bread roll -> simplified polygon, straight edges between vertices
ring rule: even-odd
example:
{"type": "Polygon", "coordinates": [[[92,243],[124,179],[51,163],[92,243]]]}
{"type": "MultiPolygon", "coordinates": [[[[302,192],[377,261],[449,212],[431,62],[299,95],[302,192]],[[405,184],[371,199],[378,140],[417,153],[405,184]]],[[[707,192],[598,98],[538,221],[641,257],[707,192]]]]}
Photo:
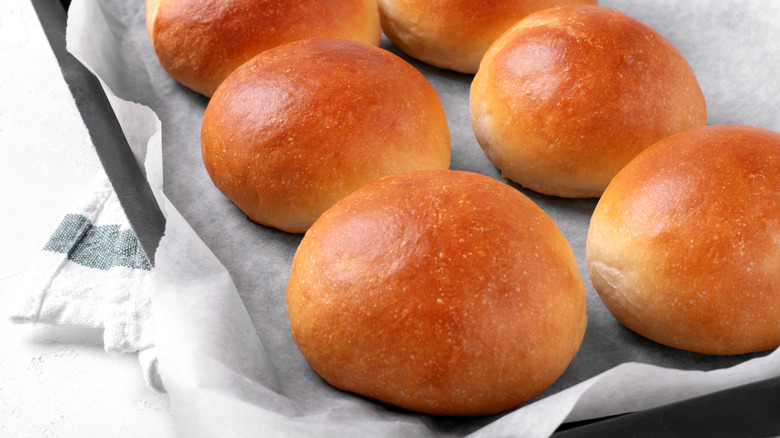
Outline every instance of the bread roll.
{"type": "Polygon", "coordinates": [[[767,350],[780,346],[780,134],[758,128],[738,125],[725,125],[694,129],[663,140],[642,153],[615,177],[600,200],[593,215],[587,239],[587,267],[593,285],[612,314],[629,329],[667,346],[703,353],[729,355],[767,350]]]}
{"type": "Polygon", "coordinates": [[[600,195],[617,172],[642,150],[659,140],[687,129],[705,125],[707,116],[704,98],[693,71],[676,48],[652,28],[619,12],[596,6],[570,6],[545,10],[531,15],[502,36],[487,53],[471,87],[470,106],[472,125],[477,139],[490,160],[501,170],[503,176],[539,193],[564,197],[592,197],[600,195]]]}
{"type": "Polygon", "coordinates": [[[335,387],[411,410],[438,415],[486,415],[516,407],[543,391],[561,375],[580,347],[586,324],[584,285],[570,246],[549,216],[518,191],[487,176],[461,171],[424,171],[386,177],[353,193],[330,209],[307,231],[295,255],[287,290],[287,308],[295,343],[314,370],[335,387]]]}
{"type": "Polygon", "coordinates": [[[477,72],[480,61],[490,45],[505,31],[528,14],[544,9],[569,4],[597,4],[597,0],[492,0],[488,1],[458,0],[378,0],[382,28],[389,39],[410,56],[439,67],[472,74],[477,72]]]}
{"type": "Polygon", "coordinates": [[[412,66],[388,51],[362,43],[331,39],[316,39],[287,44],[259,54],[228,77],[210,100],[203,118],[201,139],[204,164],[216,187],[254,221],[290,232],[303,232],[328,208],[347,194],[388,174],[427,169],[448,169],[450,162],[450,137],[446,118],[438,96],[428,81],[412,66]]]}
{"type": "Polygon", "coordinates": [[[151,44],[162,66],[177,82],[206,96],[210,97],[218,86],[232,71],[258,53],[285,43],[317,37],[347,39],[378,45],[381,34],[377,7],[374,0],[299,0],[291,1],[269,0],[146,0],[146,25],[151,44]]]}

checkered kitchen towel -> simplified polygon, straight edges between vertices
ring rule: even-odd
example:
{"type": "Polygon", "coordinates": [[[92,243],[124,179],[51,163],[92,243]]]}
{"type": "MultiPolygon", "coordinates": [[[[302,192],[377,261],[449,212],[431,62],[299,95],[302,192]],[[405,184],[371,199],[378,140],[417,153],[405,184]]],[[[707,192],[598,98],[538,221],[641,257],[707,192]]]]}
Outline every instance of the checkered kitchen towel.
{"type": "Polygon", "coordinates": [[[156,360],[153,345],[153,324],[151,304],[151,289],[152,269],[130,226],[110,183],[104,173],[100,172],[90,186],[84,199],[66,215],[36,258],[28,274],[29,286],[22,295],[20,304],[10,317],[14,323],[40,323],[60,325],[73,325],[104,329],[104,349],[111,353],[138,353],[145,376],[150,386],[160,389],[156,374],[156,360]]]}

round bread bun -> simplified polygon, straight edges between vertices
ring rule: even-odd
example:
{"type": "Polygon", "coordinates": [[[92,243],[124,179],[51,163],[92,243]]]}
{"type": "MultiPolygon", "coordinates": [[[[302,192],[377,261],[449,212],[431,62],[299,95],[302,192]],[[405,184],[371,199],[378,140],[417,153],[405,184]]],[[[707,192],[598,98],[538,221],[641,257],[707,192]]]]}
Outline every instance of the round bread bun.
{"type": "Polygon", "coordinates": [[[665,139],[643,152],[615,177],[598,203],[591,221],[587,239],[587,267],[593,285],[612,314],[629,329],[667,346],[708,354],[729,355],[767,350],[780,346],[780,134],[759,128],[740,125],[723,125],[694,129],[665,139]]]}
{"type": "Polygon", "coordinates": [[[382,28],[390,40],[410,56],[435,66],[460,72],[473,74],[477,72],[481,59],[490,46],[500,35],[526,16],[537,11],[557,6],[573,4],[597,4],[597,0],[496,0],[484,1],[462,0],[378,0],[382,28]]]}
{"type": "Polygon", "coordinates": [[[570,246],[550,217],[520,192],[503,183],[483,175],[460,171],[420,171],[384,178],[351,194],[325,213],[305,235],[295,255],[287,290],[287,306],[293,337],[305,359],[318,374],[335,387],[410,410],[437,415],[478,416],[513,409],[543,391],[562,374],[580,347],[586,326],[584,285],[570,246]]]}
{"type": "Polygon", "coordinates": [[[707,118],[705,100],[694,73],[678,50],[660,34],[645,24],[622,13],[597,6],[568,6],[541,11],[527,17],[497,40],[485,56],[471,86],[470,109],[472,125],[477,139],[488,157],[504,177],[543,194],[565,197],[594,197],[600,195],[617,172],[640,152],[657,141],[684,130],[705,125],[707,118]]]}
{"type": "Polygon", "coordinates": [[[305,232],[325,210],[347,194],[386,175],[426,169],[448,169],[450,162],[450,135],[443,107],[432,85],[410,64],[388,51],[363,43],[332,39],[314,39],[287,44],[261,53],[231,74],[218,89],[208,104],[202,122],[201,141],[204,164],[216,187],[255,222],[295,233],[305,232]]]}
{"type": "Polygon", "coordinates": [[[381,33],[377,6],[374,0],[301,0],[291,1],[269,0],[146,0],[146,25],[151,44],[163,68],[179,83],[206,96],[210,97],[221,82],[234,70],[260,52],[290,42],[312,38],[339,38],[379,45],[381,33]]]}

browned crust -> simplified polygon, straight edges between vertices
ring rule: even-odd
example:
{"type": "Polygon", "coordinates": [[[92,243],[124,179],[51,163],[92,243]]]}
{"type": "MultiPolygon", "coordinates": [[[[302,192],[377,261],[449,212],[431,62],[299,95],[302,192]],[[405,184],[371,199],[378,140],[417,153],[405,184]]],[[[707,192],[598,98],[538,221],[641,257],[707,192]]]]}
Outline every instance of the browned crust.
{"type": "Polygon", "coordinates": [[[490,159],[506,177],[526,187],[546,194],[567,197],[586,197],[599,196],[616,173],[642,150],[659,140],[686,129],[705,125],[707,116],[704,98],[693,71],[678,50],[658,32],[641,22],[616,11],[594,6],[572,6],[543,11],[530,16],[504,35],[488,52],[471,88],[471,118],[478,141],[490,159]]]}
{"type": "Polygon", "coordinates": [[[211,96],[219,84],[231,72],[258,53],[288,42],[311,38],[338,38],[359,41],[374,45],[379,45],[380,29],[377,6],[373,0],[150,0],[147,4],[147,26],[154,49],[163,68],[180,83],[206,96],[211,96]]]}
{"type": "Polygon", "coordinates": [[[780,134],[758,128],[736,125],[726,125],[695,129],[659,142],[641,155],[618,174],[603,195],[593,215],[587,240],[587,265],[594,286],[611,312],[627,327],[653,340],[673,347],[709,354],[737,354],[772,349],[780,344],[780,184],[780,134]]]}
{"type": "Polygon", "coordinates": [[[476,73],[479,67],[480,60],[491,44],[503,33],[524,17],[534,12],[553,7],[574,4],[597,4],[597,0],[445,0],[441,1],[419,0],[379,0],[380,16],[383,30],[390,40],[411,56],[436,66],[466,73],[476,73]]]}
{"type": "Polygon", "coordinates": [[[446,118],[438,96],[428,81],[409,64],[387,51],[365,44],[343,40],[317,39],[288,44],[262,53],[241,67],[223,83],[210,101],[203,119],[201,141],[205,166],[216,186],[254,221],[292,232],[303,232],[331,205],[349,193],[388,174],[425,169],[448,169],[450,161],[450,137],[446,118]]]}
{"type": "Polygon", "coordinates": [[[516,407],[538,394],[560,376],[580,347],[586,324],[584,287],[571,248],[549,216],[518,191],[487,176],[457,171],[426,171],[389,176],[348,196],[323,215],[305,236],[295,256],[287,291],[291,328],[299,348],[314,369],[334,386],[412,410],[441,415],[485,415],[516,407]]]}

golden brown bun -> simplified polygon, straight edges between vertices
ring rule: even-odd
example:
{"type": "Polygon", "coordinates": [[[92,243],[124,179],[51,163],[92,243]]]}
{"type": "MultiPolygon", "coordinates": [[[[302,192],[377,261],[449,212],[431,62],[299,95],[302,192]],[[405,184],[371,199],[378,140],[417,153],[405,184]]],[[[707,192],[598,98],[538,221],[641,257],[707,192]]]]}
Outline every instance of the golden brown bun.
{"type": "Polygon", "coordinates": [[[450,162],[450,135],[441,102],[430,83],[408,63],[388,51],[362,43],[331,39],[317,39],[288,44],[262,53],[238,69],[224,81],[208,104],[203,120],[201,138],[204,164],[215,185],[254,221],[290,232],[303,232],[328,208],[347,194],[388,174],[427,169],[448,169],[450,162]]]}
{"type": "Polygon", "coordinates": [[[592,283],[606,305],[616,318],[633,331],[668,346],[707,354],[738,354],[771,349],[780,346],[780,134],[758,128],[738,125],[727,125],[694,129],[663,140],[641,154],[618,174],[606,190],[593,215],[587,239],[587,265],[592,283]]]}
{"type": "Polygon", "coordinates": [[[485,1],[461,0],[378,0],[382,28],[389,39],[410,56],[439,67],[466,73],[476,73],[481,59],[491,44],[503,33],[524,17],[534,12],[552,7],[571,4],[597,4],[597,0],[489,0],[485,1]]]}
{"type": "Polygon", "coordinates": [[[319,375],[336,387],[408,409],[436,415],[486,415],[513,408],[536,396],[559,377],[579,349],[586,325],[584,286],[571,248],[550,217],[520,192],[488,176],[459,171],[422,171],[387,177],[352,194],[327,211],[305,235],[295,256],[287,289],[287,305],[293,336],[304,357],[319,375]]]}
{"type": "Polygon", "coordinates": [[[285,43],[317,37],[348,39],[378,45],[381,34],[377,7],[374,0],[168,0],[147,0],[146,10],[148,35],[162,67],[178,82],[200,93],[210,97],[218,86],[232,71],[258,53],[285,43]]]}
{"type": "Polygon", "coordinates": [[[675,47],[652,28],[619,12],[595,6],[571,6],[542,11],[531,15],[501,37],[487,53],[472,85],[470,99],[471,120],[477,139],[489,158],[501,171],[503,176],[540,193],[565,197],[598,197],[616,173],[642,150],[659,140],[683,130],[704,125],[707,117],[704,98],[693,71],[675,47]]]}

